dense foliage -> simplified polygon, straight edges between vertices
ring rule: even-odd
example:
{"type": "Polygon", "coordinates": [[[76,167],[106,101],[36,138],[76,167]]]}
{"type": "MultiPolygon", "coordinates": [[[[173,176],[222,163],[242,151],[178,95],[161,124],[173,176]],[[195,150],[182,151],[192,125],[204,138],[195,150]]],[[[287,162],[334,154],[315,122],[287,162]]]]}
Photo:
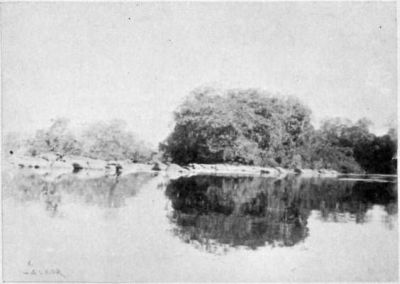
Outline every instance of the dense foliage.
{"type": "Polygon", "coordinates": [[[349,120],[333,119],[324,121],[320,129],[315,130],[311,124],[311,110],[296,98],[279,96],[253,89],[245,90],[232,90],[220,91],[210,88],[195,89],[187,98],[175,113],[175,128],[168,138],[160,145],[160,149],[164,154],[164,158],[172,162],[180,164],[195,163],[235,163],[266,166],[279,166],[291,168],[302,167],[317,168],[330,168],[345,172],[395,172],[393,158],[396,154],[396,135],[377,137],[368,131],[369,122],[364,119],[352,124],[349,120]]]}
{"type": "Polygon", "coordinates": [[[312,130],[310,119],[311,111],[294,98],[281,99],[261,93],[256,90],[234,91],[228,91],[223,94],[219,94],[210,89],[195,90],[192,95],[184,102],[175,114],[176,125],[174,131],[160,147],[172,161],[181,164],[192,162],[208,163],[225,162],[233,162],[264,165],[270,164],[279,165],[289,165],[297,162],[294,150],[303,145],[306,141],[308,132],[312,130]]]}
{"type": "MultiPolygon", "coordinates": [[[[390,129],[387,135],[377,136],[369,132],[368,126],[372,123],[365,119],[361,119],[355,123],[351,123],[351,121],[336,118],[324,122],[320,131],[320,136],[323,136],[330,148],[335,147],[345,152],[347,156],[352,157],[363,170],[370,173],[396,173],[397,153],[397,134],[395,129],[390,129]]],[[[347,171],[351,171],[354,169],[348,168],[347,171]]],[[[341,170],[346,172],[346,168],[341,170]]]]}

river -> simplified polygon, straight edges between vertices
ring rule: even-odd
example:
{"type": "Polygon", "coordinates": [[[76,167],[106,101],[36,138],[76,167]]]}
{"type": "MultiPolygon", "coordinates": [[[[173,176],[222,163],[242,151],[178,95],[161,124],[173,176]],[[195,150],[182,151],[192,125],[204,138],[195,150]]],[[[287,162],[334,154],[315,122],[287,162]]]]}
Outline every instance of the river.
{"type": "Polygon", "coordinates": [[[288,177],[282,179],[204,176],[195,176],[170,180],[160,174],[134,174],[117,177],[83,178],[73,174],[63,175],[56,178],[22,170],[12,175],[3,174],[3,280],[8,281],[71,281],[75,282],[190,281],[259,281],[398,281],[397,183],[395,178],[374,177],[312,178],[288,177]]]}

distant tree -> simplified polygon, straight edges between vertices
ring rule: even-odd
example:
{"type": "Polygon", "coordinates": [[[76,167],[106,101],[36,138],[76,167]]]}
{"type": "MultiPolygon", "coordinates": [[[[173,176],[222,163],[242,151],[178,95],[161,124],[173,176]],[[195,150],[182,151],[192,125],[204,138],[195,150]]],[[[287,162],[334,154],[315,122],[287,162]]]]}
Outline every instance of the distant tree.
{"type": "Polygon", "coordinates": [[[348,120],[334,118],[323,122],[321,129],[318,133],[320,141],[328,151],[320,153],[321,147],[317,144],[313,146],[316,150],[316,156],[325,160],[329,160],[343,171],[357,171],[357,167],[367,172],[372,173],[393,173],[397,170],[392,158],[396,156],[397,148],[397,140],[394,129],[389,130],[389,134],[379,137],[369,132],[370,121],[366,119],[361,119],[354,123],[348,120]],[[358,164],[356,168],[352,159],[358,164]]]}
{"type": "Polygon", "coordinates": [[[70,154],[74,154],[79,155],[81,152],[80,148],[82,148],[80,144],[72,133],[68,128],[69,120],[65,118],[56,118],[52,123],[48,129],[42,129],[37,131],[35,136],[29,143],[30,145],[28,151],[30,154],[34,156],[38,154],[52,152],[62,155],[70,154]]]}
{"type": "Polygon", "coordinates": [[[54,153],[60,156],[69,155],[79,155],[97,159],[114,160],[128,159],[138,162],[150,161],[152,157],[155,153],[142,141],[136,138],[133,133],[126,129],[126,122],[119,120],[113,120],[109,122],[97,122],[90,125],[82,131],[81,135],[77,137],[69,128],[69,120],[64,118],[58,118],[52,122],[49,128],[38,130],[33,138],[28,141],[28,153],[33,156],[45,153],[54,153]]]}
{"type": "Polygon", "coordinates": [[[385,135],[378,137],[374,136],[372,140],[364,141],[357,145],[356,146],[354,154],[357,160],[360,164],[367,172],[372,173],[385,173],[390,174],[396,173],[397,167],[396,161],[397,147],[397,141],[393,140],[390,135],[385,135]]]}
{"type": "Polygon", "coordinates": [[[307,146],[305,153],[309,153],[302,156],[304,157],[308,157],[307,161],[307,165],[312,168],[317,169],[333,169],[343,173],[354,172],[352,173],[362,172],[362,169],[353,156],[353,151],[351,147],[347,147],[336,144],[337,139],[332,136],[332,130],[328,128],[328,129],[322,129],[315,131],[312,138],[311,137],[310,142],[307,146]],[[328,130],[328,134],[324,132],[328,130]]]}
{"type": "Polygon", "coordinates": [[[153,152],[146,146],[144,142],[136,138],[133,133],[126,129],[126,123],[121,120],[113,120],[109,122],[97,122],[90,125],[84,130],[82,135],[83,147],[83,155],[88,157],[109,160],[131,159],[133,161],[148,161],[151,159],[153,152]]]}

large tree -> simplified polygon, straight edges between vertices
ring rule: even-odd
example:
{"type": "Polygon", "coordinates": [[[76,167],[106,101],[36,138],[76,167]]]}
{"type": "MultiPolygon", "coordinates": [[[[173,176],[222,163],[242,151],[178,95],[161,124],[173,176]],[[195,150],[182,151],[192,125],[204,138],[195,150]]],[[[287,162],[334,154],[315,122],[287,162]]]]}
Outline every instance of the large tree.
{"type": "Polygon", "coordinates": [[[160,147],[164,153],[165,157],[178,164],[185,164],[193,162],[206,163],[229,162],[236,162],[246,164],[294,166],[302,166],[292,164],[299,159],[294,158],[299,156],[299,149],[306,143],[308,135],[312,130],[310,119],[311,111],[296,98],[280,96],[254,89],[238,90],[226,90],[222,91],[209,88],[201,88],[193,91],[175,113],[176,124],[172,133],[160,147]]]}

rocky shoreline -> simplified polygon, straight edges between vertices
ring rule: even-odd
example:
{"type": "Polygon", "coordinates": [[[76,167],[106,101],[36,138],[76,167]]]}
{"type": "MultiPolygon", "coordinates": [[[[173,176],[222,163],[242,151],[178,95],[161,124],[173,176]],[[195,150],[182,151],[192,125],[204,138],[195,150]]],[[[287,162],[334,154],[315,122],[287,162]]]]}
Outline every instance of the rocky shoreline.
{"type": "Polygon", "coordinates": [[[175,179],[182,176],[205,175],[238,176],[256,176],[281,178],[290,175],[298,175],[304,177],[337,177],[340,173],[333,170],[322,169],[318,170],[308,169],[286,169],[278,167],[263,167],[243,165],[217,164],[191,164],[184,166],[180,166],[176,164],[165,164],[161,162],[143,163],[134,163],[128,160],[124,161],[107,161],[78,156],[71,156],[61,157],[50,154],[35,157],[23,156],[11,156],[7,158],[5,163],[3,163],[3,168],[8,167],[24,169],[30,169],[40,172],[74,173],[78,174],[83,172],[87,173],[86,176],[117,175],[124,175],[134,173],[152,173],[157,172],[162,174],[171,179],[175,179]]]}

